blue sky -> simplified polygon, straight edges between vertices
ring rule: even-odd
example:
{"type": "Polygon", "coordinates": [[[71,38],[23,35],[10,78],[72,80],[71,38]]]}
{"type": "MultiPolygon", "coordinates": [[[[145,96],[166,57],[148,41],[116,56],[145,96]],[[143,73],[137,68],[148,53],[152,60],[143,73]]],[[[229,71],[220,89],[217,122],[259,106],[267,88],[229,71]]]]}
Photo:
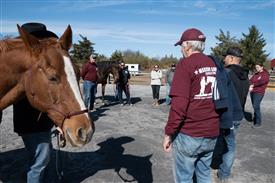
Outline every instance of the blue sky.
{"type": "Polygon", "coordinates": [[[237,38],[242,37],[242,33],[248,34],[248,29],[251,25],[255,25],[263,35],[267,43],[265,50],[270,54],[269,58],[275,58],[275,0],[258,1],[250,0],[203,1],[165,0],[85,0],[80,1],[52,0],[1,0],[1,14],[0,31],[2,35],[10,34],[17,35],[16,24],[22,25],[27,22],[41,22],[47,25],[47,29],[61,35],[64,31],[69,23],[73,30],[73,41],[77,42],[79,38],[79,34],[86,36],[90,40],[95,43],[94,47],[96,51],[109,57],[115,50],[123,51],[129,49],[143,53],[150,57],[161,57],[172,54],[177,57],[181,57],[180,48],[172,46],[180,37],[182,32],[187,29],[192,27],[200,29],[206,36],[206,48],[205,53],[210,54],[210,48],[215,46],[217,43],[215,36],[219,34],[219,30],[228,31],[237,38]]]}

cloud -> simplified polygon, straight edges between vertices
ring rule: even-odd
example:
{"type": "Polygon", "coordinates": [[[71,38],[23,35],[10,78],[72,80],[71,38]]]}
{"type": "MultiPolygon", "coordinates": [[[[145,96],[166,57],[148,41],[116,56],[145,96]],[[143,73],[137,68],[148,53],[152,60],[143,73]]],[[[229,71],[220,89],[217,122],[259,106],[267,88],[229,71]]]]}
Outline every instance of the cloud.
{"type": "Polygon", "coordinates": [[[96,8],[108,7],[125,5],[126,4],[131,4],[135,3],[135,1],[119,0],[108,0],[110,1],[104,0],[90,0],[86,1],[82,0],[77,0],[79,1],[58,1],[53,3],[49,3],[48,5],[41,7],[39,11],[47,11],[50,9],[58,9],[59,11],[66,12],[78,12],[89,11],[96,8]]]}
{"type": "Polygon", "coordinates": [[[194,7],[201,8],[207,7],[206,6],[205,2],[201,1],[197,1],[194,3],[194,7]]]}
{"type": "MultiPolygon", "coordinates": [[[[71,24],[74,36],[74,39],[79,37],[80,34],[87,37],[93,41],[93,40],[97,39],[110,40],[118,42],[140,43],[155,44],[166,44],[177,39],[178,38],[174,36],[178,34],[169,32],[151,29],[145,29],[146,25],[143,27],[136,26],[134,27],[128,24],[118,26],[115,24],[108,24],[108,25],[96,23],[87,25],[86,23],[78,23],[76,22],[71,24]]],[[[42,22],[47,25],[47,29],[53,31],[58,35],[62,35],[68,25],[65,22],[47,21],[42,22]]],[[[3,21],[2,27],[4,27],[3,34],[12,34],[17,33],[16,23],[21,25],[28,21],[3,21]]]]}

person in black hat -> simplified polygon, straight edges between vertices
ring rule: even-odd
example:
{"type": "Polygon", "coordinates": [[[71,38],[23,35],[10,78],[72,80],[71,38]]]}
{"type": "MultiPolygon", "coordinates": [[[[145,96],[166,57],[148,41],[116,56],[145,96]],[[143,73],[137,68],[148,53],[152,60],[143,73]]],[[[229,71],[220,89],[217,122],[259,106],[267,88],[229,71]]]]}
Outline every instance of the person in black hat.
{"type": "Polygon", "coordinates": [[[166,90],[166,104],[169,105],[170,105],[171,99],[169,96],[170,90],[172,84],[173,76],[174,78],[174,73],[176,68],[176,64],[171,64],[171,65],[170,69],[166,72],[165,76],[166,90]]]}
{"type": "MultiPolygon", "coordinates": [[[[14,131],[20,136],[21,136],[29,157],[29,169],[27,173],[27,183],[37,183],[45,181],[44,173],[47,166],[50,160],[50,155],[52,147],[51,138],[51,130],[54,124],[44,112],[39,118],[40,112],[32,107],[29,103],[26,97],[13,105],[13,113],[14,117],[13,119],[14,127],[14,131]]],[[[40,39],[51,37],[58,38],[53,32],[46,30],[46,26],[40,23],[27,23],[21,26],[25,31],[40,39]]]]}
{"type": "MultiPolygon", "coordinates": [[[[237,93],[243,112],[244,112],[244,109],[248,92],[249,88],[248,70],[243,68],[240,63],[243,56],[242,50],[240,48],[236,47],[232,47],[227,50],[224,60],[224,65],[226,69],[229,74],[231,81],[232,81],[237,93]]],[[[234,159],[235,152],[236,146],[235,141],[235,137],[240,124],[240,121],[233,121],[233,126],[230,130],[230,131],[229,135],[225,136],[226,144],[227,142],[228,152],[223,155],[223,161],[221,165],[220,165],[217,173],[218,179],[222,182],[228,182],[228,180],[231,174],[231,171],[234,159]]]]}

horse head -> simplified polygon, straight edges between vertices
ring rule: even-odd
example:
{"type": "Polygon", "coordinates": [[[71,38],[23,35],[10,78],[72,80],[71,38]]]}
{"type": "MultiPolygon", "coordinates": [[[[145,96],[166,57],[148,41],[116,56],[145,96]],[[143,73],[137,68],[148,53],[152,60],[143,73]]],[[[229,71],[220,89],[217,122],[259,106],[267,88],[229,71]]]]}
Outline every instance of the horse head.
{"type": "Polygon", "coordinates": [[[66,139],[74,146],[82,146],[89,142],[94,132],[94,126],[93,122],[89,117],[82,98],[79,87],[75,71],[68,52],[72,44],[72,31],[70,26],[68,26],[64,33],[59,39],[55,38],[49,38],[40,40],[28,33],[19,26],[17,25],[21,39],[22,39],[27,53],[22,59],[28,60],[27,69],[26,73],[22,79],[25,93],[31,105],[41,111],[46,112],[53,122],[63,130],[66,139]]]}

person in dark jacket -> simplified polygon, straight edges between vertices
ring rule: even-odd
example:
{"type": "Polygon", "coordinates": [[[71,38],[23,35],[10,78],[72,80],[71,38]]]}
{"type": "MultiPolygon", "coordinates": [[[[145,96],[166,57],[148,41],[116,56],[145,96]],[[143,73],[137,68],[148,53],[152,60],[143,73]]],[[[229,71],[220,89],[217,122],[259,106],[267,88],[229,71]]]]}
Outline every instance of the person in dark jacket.
{"type": "Polygon", "coordinates": [[[212,98],[213,92],[213,88],[216,78],[216,72],[217,68],[211,58],[202,53],[204,49],[206,38],[202,32],[197,29],[192,28],[184,31],[180,39],[175,45],[181,45],[181,50],[184,56],[184,58],[177,65],[172,84],[170,93],[171,101],[171,106],[167,123],[165,127],[165,135],[163,141],[163,148],[165,152],[170,152],[173,148],[173,163],[174,179],[176,183],[185,182],[193,182],[193,175],[196,174],[196,183],[211,183],[211,173],[210,166],[213,152],[219,132],[219,116],[216,111],[212,98]]]}
{"type": "Polygon", "coordinates": [[[130,95],[129,84],[130,74],[127,68],[126,66],[125,68],[125,64],[124,62],[120,62],[119,67],[120,65],[119,78],[119,79],[117,83],[118,98],[121,106],[125,105],[124,104],[123,102],[122,91],[125,93],[126,97],[126,104],[131,105],[132,105],[130,95]]]}
{"type": "Polygon", "coordinates": [[[171,98],[169,96],[170,90],[172,83],[176,67],[176,64],[171,64],[171,68],[167,71],[165,75],[166,91],[166,98],[165,100],[167,105],[170,105],[171,101],[171,98]]]}
{"type": "MultiPolygon", "coordinates": [[[[50,160],[50,153],[52,148],[51,139],[51,130],[53,126],[52,122],[45,113],[40,115],[40,111],[36,110],[31,106],[26,98],[22,99],[13,105],[13,113],[14,117],[13,119],[14,127],[14,131],[20,136],[21,136],[29,157],[29,168],[27,174],[27,183],[39,183],[45,181],[44,173],[47,166],[50,160]]],[[[42,39],[49,37],[53,37],[58,38],[55,34],[47,30],[45,25],[38,23],[29,23],[22,25],[23,29],[36,37],[42,39]]]]}
{"type": "Polygon", "coordinates": [[[94,55],[90,55],[89,60],[87,63],[82,66],[81,75],[82,79],[84,80],[83,87],[84,101],[85,105],[89,110],[93,110],[94,107],[95,97],[97,89],[97,66],[95,62],[96,57],[94,55]]]}
{"type": "MultiPolygon", "coordinates": [[[[242,56],[242,50],[237,47],[232,47],[227,50],[224,60],[224,65],[226,69],[230,79],[234,86],[231,90],[233,90],[237,95],[237,101],[234,102],[234,104],[238,102],[241,105],[240,112],[244,113],[244,107],[246,102],[246,98],[248,93],[249,83],[248,75],[248,71],[241,66],[240,64],[242,56]]],[[[227,182],[230,177],[233,164],[234,160],[236,146],[235,139],[239,126],[243,116],[239,119],[234,119],[236,116],[233,110],[232,121],[233,126],[231,127],[228,135],[224,136],[227,146],[228,152],[224,154],[222,158],[223,160],[221,164],[218,169],[217,175],[220,182],[227,182]]]]}
{"type": "Polygon", "coordinates": [[[253,118],[254,124],[254,128],[260,127],[262,122],[260,107],[260,105],[265,93],[265,91],[269,82],[269,75],[267,71],[264,68],[262,63],[258,63],[255,65],[256,73],[251,77],[250,81],[250,85],[249,89],[251,98],[251,100],[254,110],[254,120],[253,118]]]}

